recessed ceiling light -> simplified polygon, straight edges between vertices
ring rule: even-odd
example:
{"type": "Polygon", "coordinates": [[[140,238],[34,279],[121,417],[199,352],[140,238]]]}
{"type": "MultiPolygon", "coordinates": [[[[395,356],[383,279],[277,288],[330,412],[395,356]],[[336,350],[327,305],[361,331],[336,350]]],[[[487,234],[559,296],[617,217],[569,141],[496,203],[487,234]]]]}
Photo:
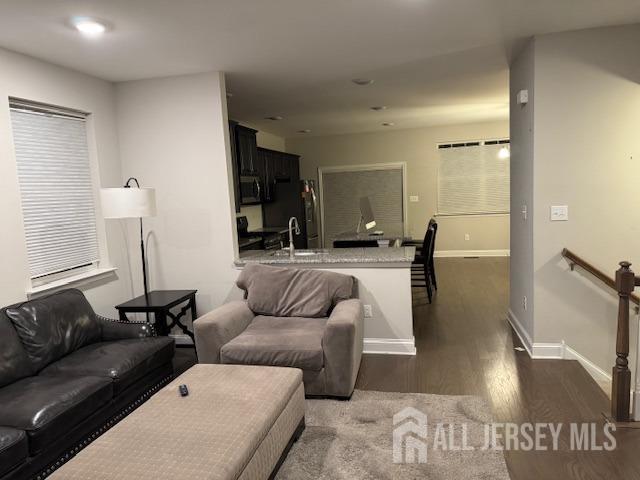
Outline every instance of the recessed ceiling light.
{"type": "Polygon", "coordinates": [[[386,127],[390,126],[394,126],[395,125],[394,122],[385,122],[381,124],[383,125],[381,126],[386,126],[386,127]]]}
{"type": "Polygon", "coordinates": [[[365,86],[370,85],[375,81],[371,79],[359,78],[355,78],[357,79],[352,79],[352,82],[357,85],[361,86],[365,86]]]}
{"type": "Polygon", "coordinates": [[[278,115],[274,115],[276,116],[269,116],[264,118],[270,120],[274,121],[278,121],[283,120],[283,117],[278,115]]]}
{"type": "Polygon", "coordinates": [[[102,35],[107,29],[107,25],[105,22],[89,17],[73,17],[70,22],[74,28],[84,35],[90,37],[96,37],[102,35]]]}
{"type": "Polygon", "coordinates": [[[298,130],[298,133],[304,134],[311,133],[311,130],[309,129],[300,129],[302,130],[298,130]]]}
{"type": "Polygon", "coordinates": [[[379,111],[386,110],[387,108],[387,106],[373,106],[369,108],[374,111],[379,111]]]}

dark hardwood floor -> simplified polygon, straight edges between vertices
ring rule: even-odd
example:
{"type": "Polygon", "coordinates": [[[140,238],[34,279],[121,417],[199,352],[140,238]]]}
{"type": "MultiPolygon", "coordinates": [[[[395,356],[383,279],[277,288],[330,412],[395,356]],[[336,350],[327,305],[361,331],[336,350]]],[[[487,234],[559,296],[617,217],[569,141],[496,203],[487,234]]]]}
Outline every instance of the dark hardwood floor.
{"type": "MultiPolygon", "coordinates": [[[[531,360],[527,353],[514,350],[520,343],[507,322],[508,290],[508,258],[453,259],[435,259],[439,289],[431,306],[427,302],[425,289],[414,289],[414,325],[417,348],[417,356],[364,355],[356,388],[367,390],[410,392],[455,395],[476,395],[484,397],[491,407],[496,422],[545,422],[549,423],[592,422],[603,424],[602,412],[608,410],[609,399],[578,362],[565,360],[531,360]]],[[[568,427],[564,427],[560,439],[560,450],[536,452],[506,451],[505,456],[512,480],[611,479],[640,479],[640,430],[620,429],[616,432],[617,450],[610,452],[578,452],[569,450],[568,427]]],[[[176,373],[181,372],[193,363],[193,350],[180,348],[176,356],[176,373]]]]}
{"type": "Polygon", "coordinates": [[[427,303],[425,290],[414,289],[414,323],[417,351],[416,357],[377,355],[365,355],[356,388],[362,389],[456,395],[476,395],[484,397],[490,403],[496,422],[562,422],[565,426],[561,431],[560,450],[541,452],[505,451],[505,458],[513,480],[540,479],[640,479],[640,430],[621,429],[616,432],[617,450],[610,452],[577,452],[569,450],[568,422],[603,422],[602,412],[608,410],[608,397],[577,361],[559,360],[531,360],[527,353],[514,350],[520,343],[507,321],[508,295],[508,258],[448,259],[435,259],[439,288],[431,306],[427,303]]]}

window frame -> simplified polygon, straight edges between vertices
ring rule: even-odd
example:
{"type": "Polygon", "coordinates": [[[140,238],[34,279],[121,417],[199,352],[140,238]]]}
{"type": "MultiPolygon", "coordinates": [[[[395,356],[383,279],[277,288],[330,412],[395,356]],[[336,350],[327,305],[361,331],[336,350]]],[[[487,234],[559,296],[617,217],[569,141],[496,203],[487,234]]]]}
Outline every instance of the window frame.
{"type": "MultiPolygon", "coordinates": [[[[105,220],[102,216],[99,193],[101,184],[100,177],[100,168],[98,160],[98,150],[95,131],[95,119],[93,114],[87,109],[62,106],[10,96],[7,103],[9,111],[14,108],[31,109],[38,112],[76,116],[81,114],[84,118],[87,141],[87,149],[94,209],[98,254],[98,259],[90,264],[77,267],[67,270],[37,277],[32,277],[28,257],[25,257],[26,263],[26,293],[29,298],[73,285],[79,285],[106,277],[117,270],[111,263],[109,258],[105,220]]],[[[20,217],[23,230],[22,235],[25,246],[25,254],[27,254],[22,205],[22,194],[20,193],[20,217]]],[[[13,124],[9,123],[14,160],[14,164],[17,170],[17,162],[13,132],[13,124]]],[[[16,169],[16,181],[20,192],[20,183],[16,169]]]]}
{"type": "MultiPolygon", "coordinates": [[[[506,211],[470,212],[466,213],[462,212],[452,213],[441,212],[440,208],[441,181],[440,183],[441,176],[440,165],[441,160],[440,155],[440,150],[447,148],[475,147],[494,146],[500,145],[511,146],[510,137],[497,137],[478,140],[471,140],[447,142],[441,142],[437,143],[436,148],[438,152],[438,162],[436,184],[436,210],[435,217],[454,218],[506,216],[510,216],[510,205],[509,203],[506,211]]],[[[509,196],[510,194],[510,183],[509,181],[509,196]]]]}

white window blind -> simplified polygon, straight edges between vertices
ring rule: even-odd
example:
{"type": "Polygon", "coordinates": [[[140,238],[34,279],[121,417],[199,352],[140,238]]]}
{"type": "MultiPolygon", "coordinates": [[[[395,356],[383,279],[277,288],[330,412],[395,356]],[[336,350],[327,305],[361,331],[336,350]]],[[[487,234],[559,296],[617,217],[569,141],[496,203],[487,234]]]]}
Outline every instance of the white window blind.
{"type": "Polygon", "coordinates": [[[360,198],[365,196],[369,198],[377,225],[374,230],[382,230],[388,235],[402,237],[404,229],[403,190],[403,167],[394,165],[386,168],[381,166],[364,167],[352,170],[341,168],[336,170],[326,169],[321,172],[322,180],[322,194],[324,245],[329,247],[338,234],[349,232],[355,232],[361,215],[359,204],[360,198]]]}
{"type": "Polygon", "coordinates": [[[31,277],[36,278],[85,266],[98,261],[99,257],[93,190],[87,143],[86,119],[83,115],[74,113],[67,115],[58,111],[47,112],[41,108],[32,109],[21,104],[11,103],[11,117],[29,263],[31,277]]]}
{"type": "Polygon", "coordinates": [[[438,213],[444,215],[488,214],[495,213],[508,213],[510,208],[510,161],[509,156],[504,154],[508,149],[508,141],[494,141],[441,145],[439,149],[438,195],[438,213]],[[503,155],[499,154],[502,149],[503,155]]]}

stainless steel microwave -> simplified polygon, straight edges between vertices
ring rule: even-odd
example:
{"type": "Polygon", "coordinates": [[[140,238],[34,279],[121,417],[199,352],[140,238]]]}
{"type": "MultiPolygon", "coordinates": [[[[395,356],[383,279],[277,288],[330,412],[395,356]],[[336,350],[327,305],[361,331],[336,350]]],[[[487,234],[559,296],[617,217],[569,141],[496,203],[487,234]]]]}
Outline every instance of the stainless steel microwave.
{"type": "Polygon", "coordinates": [[[262,203],[263,199],[263,188],[260,176],[249,175],[251,176],[240,176],[240,203],[244,205],[262,203]]]}

